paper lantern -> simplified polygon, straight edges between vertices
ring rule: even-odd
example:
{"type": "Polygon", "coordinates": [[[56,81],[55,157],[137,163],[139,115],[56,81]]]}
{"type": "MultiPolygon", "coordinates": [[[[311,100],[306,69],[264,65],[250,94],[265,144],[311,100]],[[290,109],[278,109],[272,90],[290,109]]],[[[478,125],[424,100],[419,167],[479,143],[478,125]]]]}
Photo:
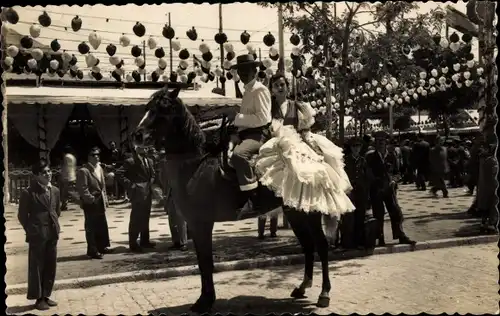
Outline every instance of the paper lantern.
{"type": "Polygon", "coordinates": [[[470,80],[466,80],[465,83],[466,87],[470,87],[471,86],[473,82],[470,80]]]}
{"type": "Polygon", "coordinates": [[[38,18],[39,23],[44,27],[49,27],[51,24],[51,19],[49,15],[48,15],[46,11],[44,11],[38,18]]]}
{"type": "Polygon", "coordinates": [[[223,75],[223,71],[218,67],[215,67],[217,68],[214,70],[215,75],[219,77],[223,75]]]}
{"type": "Polygon", "coordinates": [[[418,94],[414,93],[413,96],[413,97],[416,101],[418,98],[418,94]]]}
{"type": "Polygon", "coordinates": [[[116,56],[110,56],[109,59],[110,64],[114,66],[119,65],[117,64],[121,63],[122,59],[120,57],[116,56]]]}
{"type": "Polygon", "coordinates": [[[386,87],[387,90],[390,91],[394,88],[393,87],[391,84],[387,84],[386,87]]]}
{"type": "Polygon", "coordinates": [[[467,64],[466,62],[468,68],[473,68],[475,64],[474,60],[469,60],[468,62],[467,60],[467,64]]]}
{"type": "Polygon", "coordinates": [[[141,56],[135,58],[134,62],[136,66],[140,67],[144,66],[145,62],[144,58],[141,56]]]}
{"type": "Polygon", "coordinates": [[[181,44],[179,40],[172,40],[171,45],[171,46],[174,52],[175,51],[180,51],[181,49],[181,44]]]}
{"type": "Polygon", "coordinates": [[[57,70],[59,66],[59,62],[56,60],[51,60],[50,63],[50,68],[54,70],[57,70]]]}
{"type": "Polygon", "coordinates": [[[71,26],[74,32],[76,32],[80,30],[82,26],[82,21],[80,17],[79,16],[75,16],[71,21],[71,26]]]}
{"type": "Polygon", "coordinates": [[[285,63],[285,67],[288,68],[292,67],[293,63],[293,62],[290,58],[286,58],[284,62],[285,63]]]}
{"type": "Polygon", "coordinates": [[[356,92],[355,89],[350,89],[350,93],[351,95],[355,95],[356,92]]]}
{"type": "Polygon", "coordinates": [[[476,71],[479,76],[480,76],[484,73],[484,69],[482,67],[478,67],[476,71]]]}
{"type": "Polygon", "coordinates": [[[32,58],[27,61],[27,63],[28,67],[32,70],[36,69],[38,64],[37,65],[37,61],[34,59],[32,58]]]}
{"type": "Polygon", "coordinates": [[[251,54],[255,53],[255,49],[253,45],[253,44],[250,43],[246,45],[246,48],[249,54],[251,54]]]}
{"type": "Polygon", "coordinates": [[[197,32],[194,26],[192,28],[187,31],[186,30],[186,34],[190,40],[195,41],[196,41],[198,36],[197,33],[197,32]]]}
{"type": "Polygon", "coordinates": [[[436,81],[434,78],[430,78],[429,80],[429,84],[432,85],[433,85],[437,82],[436,81]]]}
{"type": "Polygon", "coordinates": [[[427,96],[428,93],[427,90],[423,89],[421,93],[423,97],[424,96],[427,96]]]}
{"type": "Polygon", "coordinates": [[[404,90],[401,94],[403,98],[407,96],[409,94],[405,91],[404,90]]]}
{"type": "Polygon", "coordinates": [[[459,63],[455,63],[453,66],[454,71],[457,72],[460,70],[461,66],[459,63]]]}
{"type": "Polygon", "coordinates": [[[389,103],[390,106],[394,106],[395,105],[395,101],[391,100],[389,103]]]}
{"type": "Polygon", "coordinates": [[[449,45],[449,43],[447,39],[443,37],[444,38],[441,38],[439,45],[443,48],[447,48],[449,45]]]}
{"type": "Polygon", "coordinates": [[[228,42],[225,42],[223,46],[225,51],[228,52],[234,52],[234,49],[233,44],[232,44],[228,42]]]}
{"type": "Polygon", "coordinates": [[[32,57],[37,61],[43,60],[42,59],[44,55],[43,51],[41,50],[42,49],[36,48],[31,51],[31,53],[32,57]]]}
{"type": "Polygon", "coordinates": [[[249,42],[250,38],[250,34],[245,30],[240,36],[240,41],[241,41],[243,45],[245,45],[249,42]]]}
{"type": "Polygon", "coordinates": [[[377,86],[376,91],[379,95],[382,91],[383,90],[379,87],[378,88],[377,86]]]}
{"type": "Polygon", "coordinates": [[[161,57],[158,61],[158,67],[161,69],[165,69],[167,66],[167,62],[162,58],[161,57]]]}
{"type": "Polygon", "coordinates": [[[466,80],[470,78],[471,77],[471,73],[468,71],[467,71],[463,73],[463,75],[466,80]]]}
{"type": "Polygon", "coordinates": [[[95,73],[100,73],[101,71],[100,67],[96,66],[93,66],[91,69],[92,72],[95,73]]]}
{"type": "Polygon", "coordinates": [[[375,95],[374,91],[369,91],[369,93],[368,93],[370,97],[373,97],[375,95]]]}
{"type": "Polygon", "coordinates": [[[453,43],[449,44],[450,49],[454,52],[455,52],[460,48],[460,44],[459,43],[455,43],[451,42],[453,43]]]}
{"type": "Polygon", "coordinates": [[[12,66],[14,62],[14,58],[10,56],[6,56],[4,60],[4,63],[7,68],[12,66]]]}
{"type": "Polygon", "coordinates": [[[433,77],[437,77],[438,75],[438,71],[436,69],[432,69],[431,72],[431,74],[433,77]]]}
{"type": "Polygon", "coordinates": [[[445,67],[441,69],[442,73],[444,74],[448,73],[449,69],[448,67],[445,67]]]}
{"type": "Polygon", "coordinates": [[[32,38],[36,38],[40,36],[41,30],[41,29],[40,25],[34,24],[30,27],[29,31],[32,38]]]}
{"type": "Polygon", "coordinates": [[[93,31],[93,32],[89,34],[89,36],[88,40],[90,44],[94,49],[95,50],[97,50],[100,45],[102,40],[100,35],[95,31],[93,31]]]}
{"type": "Polygon", "coordinates": [[[231,61],[227,60],[226,59],[223,63],[223,68],[227,70],[229,70],[233,64],[231,61]]]}
{"type": "Polygon", "coordinates": [[[203,42],[199,45],[199,49],[202,54],[209,52],[210,50],[209,46],[204,42],[203,42]]]}
{"type": "Polygon", "coordinates": [[[266,72],[266,73],[270,78],[273,74],[274,76],[274,71],[272,69],[268,68],[267,68],[265,72],[266,72]]]}
{"type": "Polygon", "coordinates": [[[183,69],[184,69],[184,70],[188,68],[189,65],[187,61],[186,60],[182,60],[179,62],[179,66],[183,69]]]}
{"type": "Polygon", "coordinates": [[[407,102],[410,102],[411,100],[409,96],[407,96],[403,99],[407,102]]]}
{"type": "Polygon", "coordinates": [[[87,66],[90,67],[92,67],[96,65],[97,63],[97,58],[92,54],[87,54],[85,58],[87,66]]]}
{"type": "Polygon", "coordinates": [[[457,87],[460,88],[461,88],[463,84],[459,82],[456,82],[457,87]]]}
{"type": "Polygon", "coordinates": [[[179,77],[179,78],[182,83],[187,83],[188,81],[188,76],[184,74],[179,77]]]}
{"type": "Polygon", "coordinates": [[[352,105],[353,101],[352,99],[348,99],[347,101],[347,105],[352,105]]]}
{"type": "Polygon", "coordinates": [[[430,88],[430,92],[433,93],[437,92],[436,91],[436,89],[434,86],[430,88]]]}
{"type": "Polygon", "coordinates": [[[126,81],[131,82],[134,80],[131,74],[130,73],[126,75],[126,81]]]}
{"type": "Polygon", "coordinates": [[[12,45],[7,48],[7,55],[11,57],[15,57],[17,56],[19,52],[19,48],[17,46],[13,45],[12,45]]]}
{"type": "Polygon", "coordinates": [[[269,68],[272,66],[272,60],[268,58],[265,58],[263,61],[263,63],[264,67],[269,68]]]}
{"type": "Polygon", "coordinates": [[[120,35],[119,42],[122,47],[126,47],[130,45],[130,40],[124,33],[121,37],[120,35]]]}
{"type": "Polygon", "coordinates": [[[459,80],[460,76],[459,74],[453,74],[455,75],[451,75],[453,76],[451,77],[453,81],[457,82],[459,80]]]}
{"type": "Polygon", "coordinates": [[[277,48],[273,47],[271,47],[269,51],[269,56],[275,56],[279,55],[279,52],[277,48]]]}
{"type": "Polygon", "coordinates": [[[141,37],[145,35],[146,30],[143,24],[139,22],[135,22],[137,23],[133,26],[133,31],[136,36],[141,37]]]}
{"type": "Polygon", "coordinates": [[[376,80],[372,80],[372,86],[376,87],[378,85],[378,81],[376,80]]]}
{"type": "Polygon", "coordinates": [[[179,53],[179,58],[183,60],[188,59],[190,56],[190,54],[188,50],[186,49],[182,49],[179,53]]]}
{"type": "Polygon", "coordinates": [[[426,82],[424,79],[420,79],[419,81],[419,85],[422,86],[423,86],[427,83],[426,82]]]}
{"type": "Polygon", "coordinates": [[[397,104],[402,104],[403,103],[403,99],[399,98],[398,98],[397,102],[399,103],[397,104]]]}

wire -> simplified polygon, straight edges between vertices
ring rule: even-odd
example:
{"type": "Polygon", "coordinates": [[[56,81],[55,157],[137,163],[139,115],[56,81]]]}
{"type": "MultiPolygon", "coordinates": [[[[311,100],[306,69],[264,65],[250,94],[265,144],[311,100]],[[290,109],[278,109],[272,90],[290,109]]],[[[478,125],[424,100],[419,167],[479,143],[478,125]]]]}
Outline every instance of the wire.
{"type": "MultiPolygon", "coordinates": [[[[137,20],[127,19],[114,18],[110,18],[99,16],[94,16],[78,14],[74,14],[81,17],[106,20],[110,21],[131,22],[136,24],[137,20]]],[[[39,12],[41,15],[44,11],[52,14],[59,14],[63,16],[74,16],[73,14],[67,13],[58,12],[49,10],[42,10],[24,7],[23,6],[23,10],[26,10],[34,12],[39,12]]],[[[219,30],[219,27],[199,26],[194,26],[199,29],[204,29],[219,30]]],[[[148,24],[159,25],[165,25],[169,22],[148,21],[148,24]]],[[[224,32],[228,31],[243,32],[241,29],[223,28],[224,32]]],[[[187,27],[191,29],[192,25],[183,25],[175,24],[179,27],[187,27]]],[[[254,32],[257,30],[247,30],[247,32],[254,32]]],[[[285,32],[285,34],[293,34],[290,32],[285,32]]]]}

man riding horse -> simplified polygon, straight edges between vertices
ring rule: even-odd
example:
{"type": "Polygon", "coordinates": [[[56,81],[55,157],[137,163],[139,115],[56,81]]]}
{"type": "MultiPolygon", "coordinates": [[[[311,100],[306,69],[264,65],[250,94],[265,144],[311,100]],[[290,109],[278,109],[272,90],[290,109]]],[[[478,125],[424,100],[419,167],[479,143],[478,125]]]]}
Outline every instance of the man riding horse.
{"type": "Polygon", "coordinates": [[[238,134],[232,136],[232,142],[235,146],[231,158],[230,163],[235,169],[240,188],[245,194],[245,196],[249,203],[245,209],[248,211],[241,215],[248,217],[259,215],[258,211],[261,207],[259,202],[258,187],[258,180],[251,162],[253,156],[259,153],[259,150],[267,139],[268,131],[272,118],[271,113],[271,96],[268,88],[256,79],[258,62],[254,60],[254,56],[250,54],[237,56],[237,63],[232,68],[237,70],[239,76],[244,84],[244,92],[239,114],[235,117],[234,124],[238,129],[238,134]]]}

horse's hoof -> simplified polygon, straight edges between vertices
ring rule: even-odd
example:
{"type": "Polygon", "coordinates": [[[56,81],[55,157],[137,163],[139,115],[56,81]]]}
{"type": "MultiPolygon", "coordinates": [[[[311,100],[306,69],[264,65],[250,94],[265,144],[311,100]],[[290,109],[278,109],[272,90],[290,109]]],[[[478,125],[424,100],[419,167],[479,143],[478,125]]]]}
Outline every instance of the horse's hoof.
{"type": "Polygon", "coordinates": [[[306,298],[305,294],[305,290],[300,289],[295,287],[291,294],[291,297],[297,299],[306,298]]]}
{"type": "Polygon", "coordinates": [[[329,307],[330,299],[329,297],[319,297],[317,302],[316,306],[320,308],[324,308],[329,307]]]}

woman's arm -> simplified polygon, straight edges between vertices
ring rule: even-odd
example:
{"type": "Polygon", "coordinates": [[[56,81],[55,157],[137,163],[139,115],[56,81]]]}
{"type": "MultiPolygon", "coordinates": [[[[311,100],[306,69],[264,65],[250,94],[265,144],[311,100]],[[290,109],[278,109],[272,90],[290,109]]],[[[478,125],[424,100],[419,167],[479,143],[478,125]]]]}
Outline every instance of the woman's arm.
{"type": "Polygon", "coordinates": [[[311,107],[309,103],[300,102],[296,102],[298,109],[298,115],[299,119],[298,130],[300,131],[304,130],[308,130],[314,125],[315,121],[314,117],[316,114],[315,110],[311,107]]]}

